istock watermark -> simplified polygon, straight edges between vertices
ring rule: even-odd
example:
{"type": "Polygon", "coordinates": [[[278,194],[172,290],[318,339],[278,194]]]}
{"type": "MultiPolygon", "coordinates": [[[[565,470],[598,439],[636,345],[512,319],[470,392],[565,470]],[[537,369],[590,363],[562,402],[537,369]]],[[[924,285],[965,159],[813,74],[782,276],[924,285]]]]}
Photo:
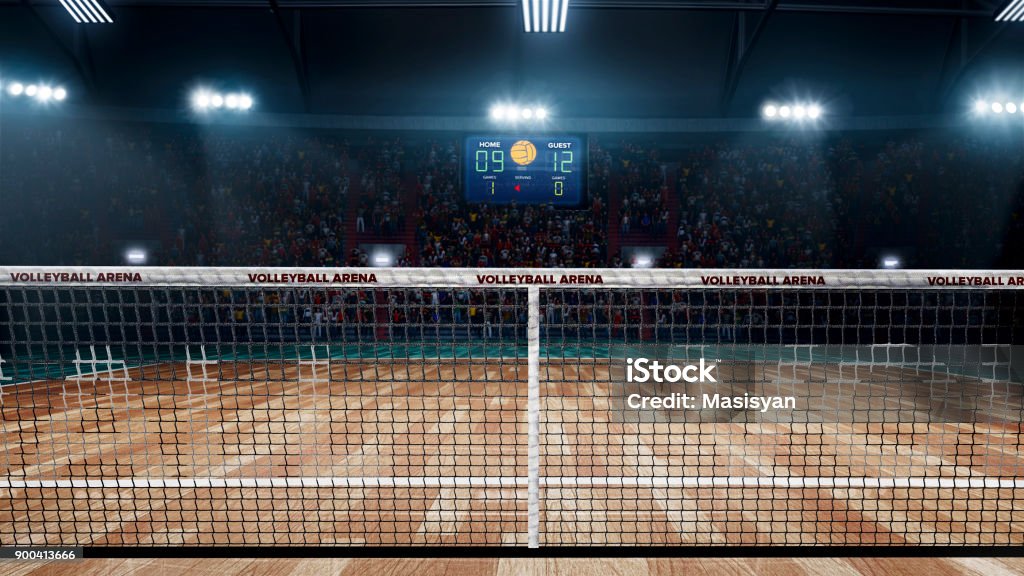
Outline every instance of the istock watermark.
{"type": "Polygon", "coordinates": [[[689,383],[702,382],[718,382],[712,374],[716,367],[716,364],[707,364],[704,358],[699,359],[699,364],[691,364],[680,367],[674,364],[663,364],[656,360],[652,361],[646,358],[627,358],[627,381],[635,383],[645,383],[649,381],[660,383],[675,383],[681,380],[689,383]]]}

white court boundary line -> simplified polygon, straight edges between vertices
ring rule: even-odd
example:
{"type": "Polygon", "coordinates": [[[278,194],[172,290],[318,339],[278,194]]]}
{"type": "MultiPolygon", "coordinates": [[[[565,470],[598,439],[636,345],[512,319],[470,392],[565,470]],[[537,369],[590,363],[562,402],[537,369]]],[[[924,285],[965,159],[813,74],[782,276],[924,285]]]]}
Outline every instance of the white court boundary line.
{"type": "Polygon", "coordinates": [[[186,380],[188,383],[197,382],[205,383],[210,382],[217,382],[218,378],[210,378],[208,372],[208,367],[219,365],[219,360],[214,360],[208,359],[205,345],[200,345],[201,359],[195,361],[191,355],[191,346],[186,346],[186,380]],[[192,366],[198,366],[201,370],[202,376],[198,377],[192,373],[192,366]]]}
{"type": "Polygon", "coordinates": [[[0,382],[6,382],[13,381],[13,377],[8,376],[4,376],[3,371],[3,364],[7,362],[0,355],[0,382]]]}
{"type": "Polygon", "coordinates": [[[296,361],[298,366],[297,371],[297,380],[299,383],[312,384],[322,383],[329,384],[331,381],[330,366],[331,368],[331,354],[329,345],[315,345],[309,345],[312,357],[312,360],[303,360],[301,356],[297,356],[296,361]],[[317,366],[326,366],[328,371],[328,377],[326,380],[319,377],[317,366]],[[312,374],[312,378],[302,378],[302,366],[309,366],[312,374]],[[316,354],[316,350],[318,346],[326,349],[327,357],[318,359],[316,354]]]}
{"type": "MultiPolygon", "coordinates": [[[[153,478],[139,477],[117,478],[23,480],[9,477],[0,479],[0,488],[15,489],[40,488],[314,488],[365,488],[388,487],[411,488],[458,487],[530,487],[530,477],[502,476],[479,477],[236,477],[153,478]]],[[[937,488],[968,489],[987,488],[1024,489],[1024,478],[1010,478],[890,477],[773,477],[738,476],[734,477],[539,477],[536,482],[545,488],[608,486],[686,488],[716,487],[735,488],[823,488],[846,489],[869,488],[937,488]]]]}
{"type": "Polygon", "coordinates": [[[91,358],[85,359],[81,357],[80,349],[75,348],[75,359],[72,363],[77,374],[65,377],[65,381],[84,382],[95,382],[106,381],[111,383],[116,382],[131,382],[128,365],[123,359],[115,359],[112,354],[110,345],[105,345],[106,358],[99,358],[96,354],[95,345],[89,345],[91,358]],[[82,365],[90,364],[94,372],[82,373],[82,365]],[[107,370],[101,371],[97,369],[100,364],[107,365],[107,370]],[[121,371],[122,376],[116,378],[115,370],[121,371]],[[100,377],[106,374],[106,380],[100,377]]]}

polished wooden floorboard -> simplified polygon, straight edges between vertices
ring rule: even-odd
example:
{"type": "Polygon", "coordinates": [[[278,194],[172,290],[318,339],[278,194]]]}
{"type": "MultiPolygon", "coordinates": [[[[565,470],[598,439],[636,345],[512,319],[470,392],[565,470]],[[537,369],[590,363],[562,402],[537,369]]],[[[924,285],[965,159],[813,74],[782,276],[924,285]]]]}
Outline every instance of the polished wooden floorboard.
{"type": "MultiPolygon", "coordinates": [[[[527,368],[524,360],[333,362],[315,367],[269,361],[221,363],[212,382],[187,381],[185,365],[159,365],[130,370],[131,382],[42,381],[2,388],[2,476],[19,480],[248,478],[399,479],[395,486],[185,487],[178,486],[24,487],[0,489],[0,543],[112,545],[525,545],[527,529],[527,368]],[[498,485],[417,484],[421,479],[501,479],[498,485]]],[[[657,415],[647,422],[622,407],[621,394],[608,364],[545,362],[541,369],[541,538],[544,545],[1024,544],[1024,489],[937,487],[695,487],[630,485],[637,478],[861,478],[865,477],[1024,478],[1019,398],[997,384],[970,381],[936,384],[927,377],[881,371],[858,375],[858,398],[832,398],[818,409],[841,413],[859,408],[859,397],[873,413],[943,414],[937,421],[821,421],[802,424],[747,420],[744,414],[657,415]],[[940,396],[951,387],[986,402],[965,405],[940,396]],[[624,485],[572,484],[578,478],[624,479],[624,485]]],[[[822,396],[827,380],[851,375],[765,365],[756,367],[780,392],[822,396]]]]}
{"type": "Polygon", "coordinates": [[[44,564],[0,562],[0,576],[123,576],[139,574],[150,576],[171,576],[181,574],[192,576],[363,576],[404,576],[411,573],[420,576],[595,576],[664,576],[680,574],[703,576],[783,576],[806,575],[845,576],[896,576],[924,574],[930,576],[1010,576],[1024,573],[1024,558],[979,558],[657,558],[573,559],[555,558],[533,559],[490,558],[476,559],[135,559],[85,560],[71,564],[50,563],[44,564]]]}

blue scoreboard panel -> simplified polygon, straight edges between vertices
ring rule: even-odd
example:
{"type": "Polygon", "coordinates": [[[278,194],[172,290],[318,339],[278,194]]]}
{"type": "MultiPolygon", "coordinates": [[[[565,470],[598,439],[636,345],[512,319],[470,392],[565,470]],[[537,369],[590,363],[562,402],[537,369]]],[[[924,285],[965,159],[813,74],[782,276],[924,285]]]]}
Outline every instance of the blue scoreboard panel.
{"type": "Polygon", "coordinates": [[[466,201],[474,203],[506,204],[514,201],[521,204],[551,204],[564,207],[577,207],[583,204],[587,179],[587,149],[583,138],[571,136],[556,136],[493,135],[468,137],[465,142],[465,155],[464,186],[466,201]]]}

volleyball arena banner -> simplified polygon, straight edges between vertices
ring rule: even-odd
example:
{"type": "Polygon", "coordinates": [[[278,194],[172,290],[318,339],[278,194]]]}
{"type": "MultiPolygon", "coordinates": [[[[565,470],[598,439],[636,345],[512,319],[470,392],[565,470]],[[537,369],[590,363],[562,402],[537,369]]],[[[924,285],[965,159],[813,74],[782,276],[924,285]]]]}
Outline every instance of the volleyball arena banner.
{"type": "Polygon", "coordinates": [[[530,287],[680,288],[692,289],[701,288],[825,289],[834,288],[896,289],[1024,289],[1024,271],[902,270],[862,270],[714,269],[517,269],[513,268],[457,269],[431,268],[194,268],[172,267],[0,267],[0,286],[131,286],[283,287],[287,286],[336,287],[530,287]]]}

